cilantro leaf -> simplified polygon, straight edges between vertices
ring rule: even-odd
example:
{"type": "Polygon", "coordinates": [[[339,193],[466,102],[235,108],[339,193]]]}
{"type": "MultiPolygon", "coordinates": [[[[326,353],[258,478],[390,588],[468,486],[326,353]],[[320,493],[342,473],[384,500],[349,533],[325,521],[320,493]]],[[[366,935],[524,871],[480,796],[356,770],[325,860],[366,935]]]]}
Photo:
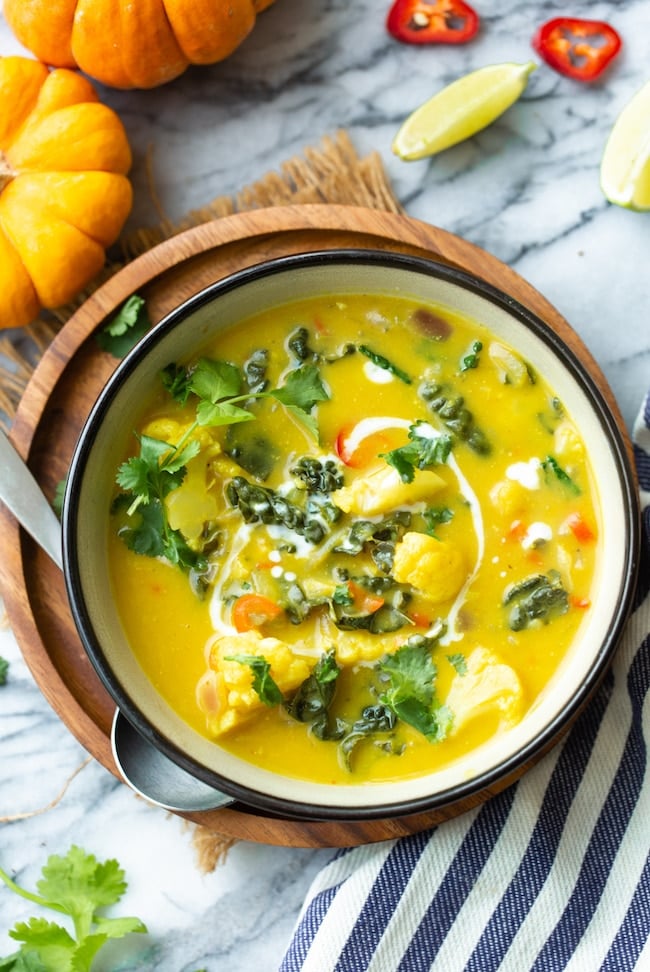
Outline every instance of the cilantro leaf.
{"type": "Polygon", "coordinates": [[[241,377],[239,369],[234,365],[227,362],[205,358],[201,358],[191,373],[189,380],[189,389],[201,399],[214,403],[226,398],[231,398],[237,396],[241,387],[241,377]]]}
{"type": "Polygon", "coordinates": [[[162,385],[172,398],[180,404],[185,405],[191,392],[190,383],[190,375],[185,367],[170,362],[160,373],[162,385]]]}
{"type": "Polygon", "coordinates": [[[45,908],[67,916],[72,920],[74,936],[63,926],[41,917],[33,917],[26,922],[18,922],[8,935],[21,944],[20,950],[0,961],[0,969],[15,972],[89,972],[94,957],[109,938],[120,938],[127,934],[147,932],[145,925],[137,918],[106,918],[97,914],[98,909],[118,902],[126,889],[123,871],[115,860],[100,861],[73,844],[65,857],[51,855],[42,869],[42,877],[37,884],[38,894],[21,889],[0,867],[0,879],[15,893],[45,908]]]}
{"type": "Polygon", "coordinates": [[[187,462],[200,452],[200,444],[194,439],[180,449],[166,442],[145,435],[137,436],[140,446],[140,455],[129,459],[119,467],[116,480],[120,487],[136,495],[136,505],[150,502],[155,498],[161,500],[170,492],[181,485],[185,476],[187,462]]]}
{"type": "Polygon", "coordinates": [[[101,349],[118,358],[124,357],[152,326],[145,305],[144,299],[137,295],[131,295],[117,313],[97,335],[97,341],[101,349]]]}
{"type": "Polygon", "coordinates": [[[255,417],[253,413],[228,402],[212,402],[204,400],[199,403],[196,410],[198,425],[205,426],[214,426],[229,425],[253,420],[255,417]]]}
{"type": "Polygon", "coordinates": [[[429,644],[426,639],[415,638],[410,639],[393,654],[386,657],[380,664],[380,670],[389,677],[389,686],[380,697],[380,701],[389,706],[402,721],[406,722],[422,733],[431,742],[437,742],[444,738],[451,724],[451,715],[447,709],[436,702],[434,692],[437,670],[432,658],[429,644]]]}
{"type": "Polygon", "coordinates": [[[231,660],[246,665],[250,668],[253,675],[252,687],[262,702],[270,707],[280,704],[284,701],[284,697],[279,687],[270,674],[270,663],[262,656],[247,654],[239,654],[231,656],[226,656],[226,660],[231,660]]]}
{"type": "Polygon", "coordinates": [[[422,425],[431,431],[429,424],[419,421],[409,427],[409,442],[405,445],[380,455],[386,462],[397,470],[403,482],[409,483],[413,481],[416,468],[422,470],[446,462],[451,451],[452,441],[451,436],[447,434],[428,434],[422,435],[419,430],[422,425]]]}
{"type": "Polygon", "coordinates": [[[453,518],[454,514],[452,510],[446,507],[431,507],[423,511],[422,515],[425,522],[428,534],[436,539],[439,539],[436,532],[436,527],[440,524],[448,524],[453,518]]]}
{"type": "Polygon", "coordinates": [[[283,405],[304,411],[309,412],[316,403],[329,400],[329,395],[322,382],[318,368],[312,363],[293,370],[289,373],[283,386],[272,390],[268,394],[280,401],[283,405]]]}
{"type": "Polygon", "coordinates": [[[7,679],[7,674],[9,667],[9,662],[4,658],[0,655],[0,686],[6,685],[7,679]]]}

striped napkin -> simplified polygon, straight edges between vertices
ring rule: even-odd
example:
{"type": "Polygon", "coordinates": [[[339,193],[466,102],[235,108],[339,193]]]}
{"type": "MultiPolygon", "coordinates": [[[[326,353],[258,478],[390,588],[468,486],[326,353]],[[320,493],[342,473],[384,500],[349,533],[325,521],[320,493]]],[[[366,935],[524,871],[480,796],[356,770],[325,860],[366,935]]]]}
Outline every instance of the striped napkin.
{"type": "Polygon", "coordinates": [[[650,657],[650,393],[634,427],[634,443],[643,512],[643,549],[637,601],[610,671],[594,698],[560,744],[517,783],[479,808],[421,834],[339,852],[312,883],[280,972],[528,972],[577,972],[650,970],[650,778],[648,768],[650,657]]]}

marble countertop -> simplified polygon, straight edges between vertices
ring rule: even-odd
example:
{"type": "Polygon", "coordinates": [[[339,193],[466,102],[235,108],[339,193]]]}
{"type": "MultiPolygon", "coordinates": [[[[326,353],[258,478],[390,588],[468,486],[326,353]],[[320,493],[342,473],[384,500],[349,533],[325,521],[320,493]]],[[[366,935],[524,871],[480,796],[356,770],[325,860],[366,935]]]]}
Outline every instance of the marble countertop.
{"type": "MultiPolygon", "coordinates": [[[[537,60],[529,42],[536,26],[555,13],[548,4],[518,0],[475,4],[484,19],[481,35],[463,47],[414,48],[398,44],[384,30],[388,1],[276,0],[239,50],[221,65],[192,69],[169,85],[147,92],[100,91],[101,97],[120,113],[133,147],[135,201],[130,227],[155,226],[160,217],[149,190],[148,157],[161,207],[172,220],[220,195],[234,193],[329,134],[345,128],[360,156],[378,150],[397,195],[409,214],[466,238],[516,269],[555,305],[586,343],[611,385],[629,429],[650,383],[649,275],[650,214],[634,214],[606,203],[599,186],[599,164],[605,141],[618,112],[649,76],[650,5],[640,0],[572,3],[571,14],[612,21],[624,39],[624,50],[602,83],[586,86],[556,74],[541,62],[521,100],[489,129],[433,159],[406,164],[391,154],[391,140],[406,115],[448,82],[473,69],[495,62],[537,60]]],[[[238,843],[211,874],[199,870],[190,828],[177,818],[146,804],[94,762],[84,765],[54,809],[19,819],[22,814],[48,805],[87,756],[42,697],[22,659],[11,631],[0,631],[0,654],[10,662],[8,683],[0,689],[0,863],[23,884],[33,889],[47,856],[77,844],[103,858],[117,856],[130,884],[119,913],[139,915],[151,931],[96,963],[99,970],[135,969],[165,972],[272,970],[278,967],[310,882],[333,852],[238,843]]],[[[35,909],[0,886],[0,955],[14,950],[6,931],[35,909]]],[[[0,54],[23,53],[0,14],[0,54]]]]}

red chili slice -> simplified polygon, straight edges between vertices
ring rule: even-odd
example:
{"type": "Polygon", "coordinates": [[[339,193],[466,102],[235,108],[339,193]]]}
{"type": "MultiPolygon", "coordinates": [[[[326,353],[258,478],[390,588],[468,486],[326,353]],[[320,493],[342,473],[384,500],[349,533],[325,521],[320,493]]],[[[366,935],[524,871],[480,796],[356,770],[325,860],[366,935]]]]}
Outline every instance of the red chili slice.
{"type": "Polygon", "coordinates": [[[389,12],[386,23],[387,31],[399,41],[412,44],[460,44],[465,43],[474,37],[478,30],[480,21],[476,12],[467,4],[459,0],[396,0],[389,12]]]}
{"type": "Polygon", "coordinates": [[[618,53],[622,45],[622,40],[614,28],[602,21],[560,17],[551,20],[542,25],[533,37],[532,46],[550,67],[561,73],[576,80],[585,81],[592,81],[599,77],[618,53]]]}

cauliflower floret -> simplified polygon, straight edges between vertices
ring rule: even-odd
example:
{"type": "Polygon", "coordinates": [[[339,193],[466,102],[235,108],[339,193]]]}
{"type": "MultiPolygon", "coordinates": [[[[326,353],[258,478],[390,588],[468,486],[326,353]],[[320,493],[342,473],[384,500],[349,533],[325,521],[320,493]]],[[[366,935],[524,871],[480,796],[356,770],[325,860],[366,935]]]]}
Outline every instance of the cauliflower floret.
{"type": "Polygon", "coordinates": [[[472,720],[485,717],[491,714],[499,719],[499,729],[509,728],[520,720],[523,702],[523,687],[514,669],[500,660],[498,656],[487,649],[479,646],[473,650],[466,660],[466,673],[455,675],[445,702],[453,715],[453,724],[452,733],[457,733],[472,720]]]}
{"type": "Polygon", "coordinates": [[[375,662],[386,654],[395,651],[399,645],[397,637],[386,634],[380,636],[365,630],[358,630],[352,631],[339,629],[325,614],[320,620],[313,639],[314,645],[324,652],[334,647],[337,663],[344,667],[350,667],[357,664],[367,662],[375,662]]]}
{"type": "Polygon", "coordinates": [[[407,532],[396,546],[392,574],[396,582],[410,584],[424,593],[428,600],[437,603],[449,600],[458,593],[467,579],[468,573],[464,556],[457,548],[450,544],[425,534],[413,532],[407,532]]]}
{"type": "Polygon", "coordinates": [[[527,508],[530,501],[529,492],[518,481],[505,479],[497,482],[491,489],[489,495],[491,503],[503,515],[511,518],[521,515],[527,508]]]}
{"type": "Polygon", "coordinates": [[[509,348],[497,341],[492,341],[489,346],[488,351],[489,358],[497,370],[501,383],[519,387],[530,381],[529,372],[523,360],[509,348]]]}
{"type": "Polygon", "coordinates": [[[417,470],[411,483],[403,482],[397,470],[386,464],[365,476],[357,478],[350,485],[335,491],[331,494],[333,502],[343,511],[355,515],[372,516],[386,513],[396,508],[414,504],[423,500],[428,500],[445,486],[444,480],[431,470],[417,470]]]}
{"type": "Polygon", "coordinates": [[[208,729],[215,737],[227,732],[256,714],[265,707],[252,685],[254,675],[249,665],[228,658],[238,655],[254,655],[265,659],[270,665],[270,675],[284,694],[294,691],[310,674],[310,666],[307,660],[294,654],[286,643],[271,637],[264,637],[257,631],[253,630],[234,635],[228,635],[217,638],[211,648],[209,658],[209,670],[198,685],[198,701],[207,718],[208,729]]]}

